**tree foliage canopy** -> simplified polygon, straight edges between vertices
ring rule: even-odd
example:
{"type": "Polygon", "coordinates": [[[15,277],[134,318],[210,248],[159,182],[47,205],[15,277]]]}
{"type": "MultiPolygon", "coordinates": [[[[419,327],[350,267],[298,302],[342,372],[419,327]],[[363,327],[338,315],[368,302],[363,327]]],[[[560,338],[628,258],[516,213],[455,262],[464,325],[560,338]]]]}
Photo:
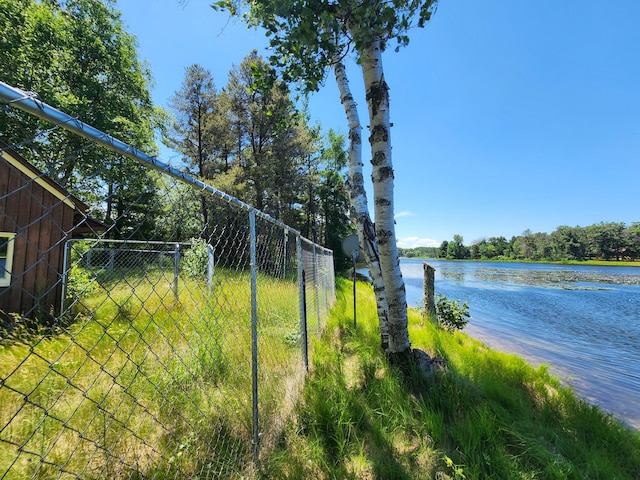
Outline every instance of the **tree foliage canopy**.
{"type": "Polygon", "coordinates": [[[437,6],[437,0],[378,0],[370,2],[359,2],[344,0],[311,0],[307,1],[291,0],[260,0],[251,2],[239,0],[220,0],[213,4],[214,9],[229,11],[232,15],[241,16],[250,25],[265,28],[273,53],[270,58],[271,63],[279,68],[286,81],[301,82],[307,91],[318,90],[329,68],[340,58],[352,51],[360,52],[375,39],[381,41],[383,49],[391,41],[396,40],[396,49],[409,43],[408,31],[415,26],[422,27],[429,21],[437,6]]]}
{"type": "MultiPolygon", "coordinates": [[[[408,31],[413,25],[421,27],[430,19],[438,0],[375,0],[368,2],[345,0],[329,1],[323,0],[220,0],[213,7],[226,10],[233,15],[242,14],[247,24],[264,27],[274,53],[269,60],[282,72],[285,79],[299,82],[306,91],[318,90],[329,67],[340,65],[342,58],[351,52],[355,52],[361,65],[368,109],[371,134],[369,138],[372,156],[372,176],[376,229],[370,240],[377,244],[375,258],[368,257],[370,268],[380,272],[380,281],[376,288],[384,290],[386,299],[379,297],[379,313],[382,347],[400,358],[410,350],[405,286],[399,266],[395,235],[393,196],[393,169],[391,153],[388,86],[385,82],[381,54],[394,38],[399,47],[409,42],[408,31]]],[[[365,223],[362,217],[356,217],[360,242],[364,242],[365,223]]],[[[358,128],[350,125],[350,137],[361,135],[358,128]]],[[[353,158],[350,163],[359,163],[360,159],[353,158]]]]}
{"type": "MultiPolygon", "coordinates": [[[[228,84],[218,91],[209,71],[197,64],[186,68],[184,82],[170,102],[172,118],[152,106],[150,95],[151,76],[145,64],[138,59],[134,37],[126,32],[113,0],[0,0],[0,68],[5,82],[114,137],[150,154],[155,153],[154,126],[162,127],[164,143],[181,153],[185,166],[193,174],[213,182],[215,186],[326,244],[350,224],[344,207],[344,165],[338,161],[340,146],[325,151],[319,127],[310,127],[308,118],[295,107],[286,84],[277,78],[272,67],[253,51],[230,72],[228,84]]],[[[208,233],[210,214],[215,213],[211,199],[168,186],[156,173],[135,162],[101,148],[78,136],[37,120],[20,110],[8,109],[0,112],[0,136],[10,144],[25,143],[24,155],[59,183],[94,207],[91,215],[111,226],[109,236],[127,238],[176,235],[178,240],[208,233]]]]}
{"type": "MultiPolygon", "coordinates": [[[[25,0],[0,0],[0,69],[3,73],[3,81],[28,92],[35,92],[41,100],[101,130],[142,149],[148,149],[153,145],[152,125],[154,113],[149,92],[151,78],[148,69],[137,57],[134,38],[124,30],[119,12],[114,9],[112,1],[84,0],[69,0],[64,2],[25,0]]],[[[32,122],[8,123],[4,114],[0,119],[0,131],[14,139],[35,137],[39,127],[32,122]]],[[[53,169],[62,184],[72,181],[69,166],[59,159],[53,169]]]]}
{"type": "MultiPolygon", "coordinates": [[[[151,78],[147,67],[138,59],[134,38],[124,30],[120,16],[112,0],[69,0],[62,2],[51,0],[0,0],[0,68],[4,82],[18,88],[108,134],[150,153],[154,151],[153,126],[156,118],[149,92],[151,78]]],[[[0,112],[0,135],[11,143],[27,142],[30,147],[23,152],[27,158],[63,186],[78,193],[86,202],[96,203],[97,198],[107,198],[106,210],[100,213],[101,220],[116,226],[110,231],[115,236],[138,234],[154,226],[148,222],[149,204],[154,196],[153,180],[148,170],[133,162],[92,146],[86,141],[61,129],[53,129],[44,122],[36,121],[26,113],[13,109],[0,112]],[[107,159],[120,167],[106,169],[107,159]]]]}

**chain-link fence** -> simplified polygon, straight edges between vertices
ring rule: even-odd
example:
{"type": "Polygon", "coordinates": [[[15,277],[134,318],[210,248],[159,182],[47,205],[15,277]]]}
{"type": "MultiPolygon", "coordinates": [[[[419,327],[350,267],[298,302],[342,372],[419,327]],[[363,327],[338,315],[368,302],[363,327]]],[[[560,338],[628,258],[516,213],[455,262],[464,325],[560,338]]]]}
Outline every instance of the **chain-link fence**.
{"type": "Polygon", "coordinates": [[[0,82],[0,94],[6,119],[17,132],[27,121],[38,135],[17,144],[0,131],[0,355],[0,479],[47,478],[211,478],[253,476],[260,457],[275,441],[302,385],[309,358],[307,336],[320,332],[335,296],[332,252],[308,241],[297,232],[241,202],[67,116],[20,91],[0,82]],[[48,164],[39,148],[45,135],[66,135],[73,133],[72,163],[80,164],[89,150],[100,155],[101,171],[88,172],[64,185],[41,166],[48,164]]]}

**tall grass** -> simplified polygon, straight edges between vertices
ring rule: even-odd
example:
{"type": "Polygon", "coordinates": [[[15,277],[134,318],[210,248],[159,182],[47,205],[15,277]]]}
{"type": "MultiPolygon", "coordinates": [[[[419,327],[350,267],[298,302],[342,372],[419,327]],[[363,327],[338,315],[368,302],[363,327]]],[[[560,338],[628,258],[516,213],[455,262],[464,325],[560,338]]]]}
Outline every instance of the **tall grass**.
{"type": "MultiPolygon", "coordinates": [[[[177,298],[174,293],[173,278],[165,278],[160,271],[101,285],[75,301],[68,329],[44,335],[32,335],[0,346],[0,478],[53,478],[61,474],[86,478],[152,477],[156,478],[231,477],[245,474],[252,459],[251,299],[249,274],[218,270],[211,291],[197,279],[181,279],[177,298]]],[[[296,388],[291,379],[303,370],[299,341],[300,335],[297,282],[258,277],[260,404],[264,432],[268,434],[273,424],[282,423],[283,396],[296,388]]]]}
{"type": "Polygon", "coordinates": [[[446,359],[447,369],[425,376],[416,371],[404,373],[390,366],[380,350],[374,298],[368,285],[358,284],[358,327],[353,327],[351,285],[347,280],[338,280],[338,301],[321,340],[316,342],[312,372],[304,389],[302,398],[277,450],[263,462],[263,478],[367,478],[568,479],[635,479],[640,478],[640,436],[598,408],[581,400],[549,374],[545,367],[534,368],[518,357],[497,352],[460,332],[450,333],[438,329],[413,310],[410,314],[410,333],[413,346],[446,359]]]}

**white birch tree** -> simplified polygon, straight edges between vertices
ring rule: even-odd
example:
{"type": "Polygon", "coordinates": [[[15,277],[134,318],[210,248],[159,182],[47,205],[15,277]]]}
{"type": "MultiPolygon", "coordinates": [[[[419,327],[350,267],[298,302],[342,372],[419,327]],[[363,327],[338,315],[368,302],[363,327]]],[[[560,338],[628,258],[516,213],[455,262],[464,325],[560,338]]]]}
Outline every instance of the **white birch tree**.
{"type": "Polygon", "coordinates": [[[382,278],[384,283],[390,321],[388,321],[388,352],[393,353],[401,353],[410,349],[405,287],[400,267],[395,232],[393,183],[394,177],[391,153],[389,106],[388,87],[384,79],[381,54],[382,48],[380,40],[375,39],[361,53],[361,61],[369,115],[371,134],[369,138],[371,149],[372,176],[374,200],[375,227],[379,253],[382,278]]]}
{"type": "Polygon", "coordinates": [[[387,351],[392,354],[401,355],[411,351],[409,342],[405,288],[400,269],[396,243],[393,204],[393,167],[391,155],[388,86],[385,82],[381,56],[390,41],[397,41],[397,48],[409,44],[408,30],[414,26],[423,27],[435,10],[438,0],[375,0],[368,2],[349,0],[220,0],[213,7],[226,10],[235,15],[242,14],[249,25],[262,26],[267,31],[273,51],[272,62],[280,68],[285,80],[301,81],[307,90],[317,90],[324,79],[327,71],[340,58],[353,51],[357,54],[361,66],[368,108],[371,133],[369,138],[372,156],[375,223],[375,236],[377,240],[380,267],[388,309],[388,340],[387,351]]]}
{"type": "Polygon", "coordinates": [[[387,350],[389,341],[388,328],[388,307],[384,282],[381,271],[377,241],[373,222],[371,221],[364,183],[361,134],[362,130],[356,103],[351,92],[344,63],[339,59],[334,66],[334,72],[348,124],[349,134],[348,165],[349,165],[348,184],[353,222],[356,226],[360,247],[367,263],[375,294],[382,349],[387,350]]]}

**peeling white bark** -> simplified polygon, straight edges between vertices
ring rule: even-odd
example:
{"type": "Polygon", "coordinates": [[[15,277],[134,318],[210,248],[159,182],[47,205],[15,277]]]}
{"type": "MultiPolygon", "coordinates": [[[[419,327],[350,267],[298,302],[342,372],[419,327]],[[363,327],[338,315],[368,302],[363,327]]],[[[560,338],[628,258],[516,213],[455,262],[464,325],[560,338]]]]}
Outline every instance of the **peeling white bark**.
{"type": "Polygon", "coordinates": [[[381,339],[381,344],[385,350],[388,346],[388,309],[385,286],[380,265],[377,242],[372,222],[369,214],[368,203],[364,186],[362,154],[361,126],[356,104],[351,93],[346,74],[346,70],[342,62],[337,62],[334,66],[334,72],[347,119],[349,128],[349,141],[348,158],[349,162],[348,185],[352,214],[356,228],[359,242],[369,269],[370,275],[374,286],[381,339]]]}
{"type": "Polygon", "coordinates": [[[384,283],[388,305],[389,344],[388,351],[392,353],[400,353],[409,350],[407,307],[405,286],[400,267],[395,234],[393,183],[393,169],[391,153],[389,105],[388,87],[384,79],[380,41],[374,41],[360,52],[364,83],[369,111],[371,134],[369,140],[371,145],[373,170],[372,175],[374,198],[375,228],[380,259],[381,271],[384,283]]]}

